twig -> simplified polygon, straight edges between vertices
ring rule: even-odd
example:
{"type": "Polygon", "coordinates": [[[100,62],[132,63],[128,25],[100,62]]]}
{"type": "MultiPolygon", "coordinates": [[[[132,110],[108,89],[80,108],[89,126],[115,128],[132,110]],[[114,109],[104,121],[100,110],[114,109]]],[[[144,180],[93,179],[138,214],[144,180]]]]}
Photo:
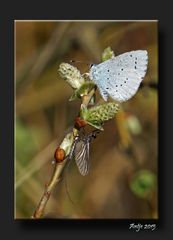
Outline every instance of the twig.
{"type": "MultiPolygon", "coordinates": [[[[55,187],[59,182],[62,174],[67,162],[68,162],[68,158],[67,158],[61,163],[56,162],[55,164],[54,171],[51,178],[50,182],[47,184],[45,188],[46,188],[44,192],[32,217],[34,219],[38,219],[42,217],[44,213],[45,208],[48,201],[52,192],[55,187]]],[[[88,93],[89,94],[82,97],[82,102],[81,107],[87,107],[91,99],[94,94],[96,89],[93,89],[88,93]]],[[[78,130],[74,127],[72,132],[73,136],[73,140],[74,142],[74,137],[78,134],[78,130]]],[[[71,146],[72,148],[73,143],[72,141],[71,146]]]]}

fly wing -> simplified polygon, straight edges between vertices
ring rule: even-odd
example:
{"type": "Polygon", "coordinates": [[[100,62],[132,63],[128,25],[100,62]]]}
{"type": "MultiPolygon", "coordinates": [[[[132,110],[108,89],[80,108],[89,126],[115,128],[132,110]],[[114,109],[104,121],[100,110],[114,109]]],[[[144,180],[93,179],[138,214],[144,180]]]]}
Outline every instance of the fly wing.
{"type": "Polygon", "coordinates": [[[89,141],[84,140],[86,139],[82,139],[76,143],[76,146],[74,152],[74,157],[78,168],[81,175],[84,176],[88,174],[89,170],[89,141]]]}

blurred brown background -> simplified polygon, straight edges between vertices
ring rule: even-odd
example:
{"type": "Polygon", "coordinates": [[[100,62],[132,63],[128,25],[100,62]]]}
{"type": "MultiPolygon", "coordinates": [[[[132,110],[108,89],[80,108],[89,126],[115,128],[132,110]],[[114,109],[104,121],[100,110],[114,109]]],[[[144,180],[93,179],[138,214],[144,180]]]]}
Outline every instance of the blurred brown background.
{"type": "MultiPolygon", "coordinates": [[[[73,125],[74,119],[78,112],[81,100],[70,102],[68,100],[73,92],[69,85],[58,76],[58,67],[61,62],[68,62],[72,60],[79,60],[98,64],[101,60],[101,54],[106,47],[110,46],[116,55],[132,50],[147,49],[149,56],[149,64],[144,83],[152,83],[157,84],[158,78],[158,61],[157,22],[113,22],[105,21],[92,22],[16,21],[15,26],[15,75],[16,97],[15,101],[16,109],[15,121],[16,125],[15,138],[16,145],[15,164],[15,218],[30,218],[34,211],[44,190],[45,185],[49,180],[53,170],[52,162],[55,149],[61,142],[67,129],[73,125]]],[[[158,218],[157,203],[157,127],[158,99],[157,90],[145,85],[131,100],[122,104],[123,111],[118,112],[116,118],[105,123],[104,130],[91,145],[90,157],[91,165],[90,172],[85,178],[80,175],[74,161],[67,171],[68,190],[75,205],[72,204],[67,195],[64,180],[57,186],[46,207],[45,217],[60,218],[118,218],[122,219],[137,218],[158,218]]],[[[89,70],[86,63],[76,65],[82,73],[89,70]]],[[[97,99],[101,98],[98,93],[97,99]]]]}

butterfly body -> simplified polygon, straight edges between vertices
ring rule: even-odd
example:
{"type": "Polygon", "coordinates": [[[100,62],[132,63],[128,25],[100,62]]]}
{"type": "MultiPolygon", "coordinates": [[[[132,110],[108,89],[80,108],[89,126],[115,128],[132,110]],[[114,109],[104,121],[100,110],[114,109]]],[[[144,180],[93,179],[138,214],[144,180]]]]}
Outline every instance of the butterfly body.
{"type": "Polygon", "coordinates": [[[146,73],[148,60],[148,56],[147,51],[143,50],[137,50],[135,51],[127,52],[120,55],[112,58],[101,63],[97,65],[92,66],[89,72],[89,76],[91,80],[95,82],[104,100],[107,101],[109,96],[118,101],[118,102],[122,102],[126,101],[135,95],[138,89],[140,84],[144,77],[146,73]]]}

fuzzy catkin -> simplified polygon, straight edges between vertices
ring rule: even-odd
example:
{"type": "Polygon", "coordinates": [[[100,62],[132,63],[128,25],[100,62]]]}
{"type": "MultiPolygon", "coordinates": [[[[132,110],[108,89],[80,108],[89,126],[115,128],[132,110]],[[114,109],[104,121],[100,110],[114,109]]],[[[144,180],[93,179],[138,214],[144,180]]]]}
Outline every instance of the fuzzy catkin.
{"type": "Polygon", "coordinates": [[[81,87],[81,86],[85,81],[83,77],[81,75],[80,71],[75,67],[67,63],[61,63],[59,67],[58,71],[61,77],[68,82],[70,86],[74,89],[77,89],[81,87]]]}
{"type": "Polygon", "coordinates": [[[109,103],[103,104],[89,109],[85,115],[84,118],[87,122],[103,122],[108,120],[114,117],[116,112],[118,112],[119,108],[119,105],[115,103],[111,102],[109,103]]]}

